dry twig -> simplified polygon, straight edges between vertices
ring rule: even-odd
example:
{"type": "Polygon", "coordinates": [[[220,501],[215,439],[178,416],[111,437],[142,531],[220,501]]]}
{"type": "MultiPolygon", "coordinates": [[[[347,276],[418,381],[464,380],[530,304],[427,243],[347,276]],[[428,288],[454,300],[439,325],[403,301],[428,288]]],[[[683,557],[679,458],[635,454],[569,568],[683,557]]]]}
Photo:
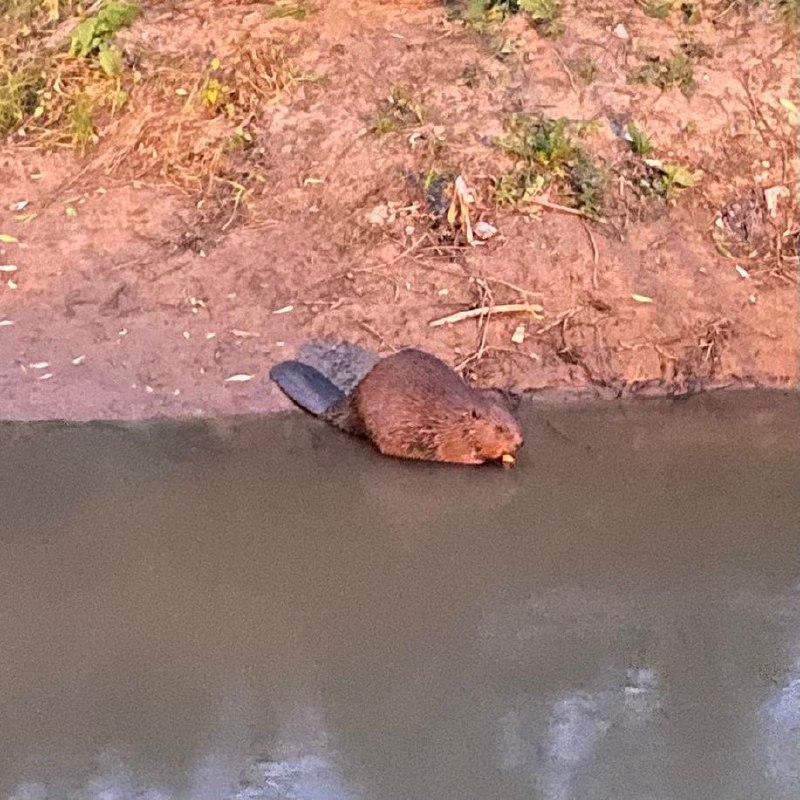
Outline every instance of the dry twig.
{"type": "Polygon", "coordinates": [[[526,201],[554,211],[571,215],[577,216],[594,221],[604,223],[605,219],[596,217],[580,209],[551,202],[538,197],[534,197],[526,201]]]}
{"type": "Polygon", "coordinates": [[[582,221],[582,225],[589,239],[592,248],[593,260],[592,287],[596,290],[598,289],[598,279],[597,268],[599,261],[599,253],[597,245],[593,235],[588,226],[582,221]]]}
{"type": "Polygon", "coordinates": [[[451,324],[466,320],[493,314],[504,314],[525,313],[540,319],[544,309],[540,304],[518,303],[516,304],[507,304],[484,306],[459,312],[434,320],[429,323],[429,327],[439,327],[447,324],[451,324]]]}

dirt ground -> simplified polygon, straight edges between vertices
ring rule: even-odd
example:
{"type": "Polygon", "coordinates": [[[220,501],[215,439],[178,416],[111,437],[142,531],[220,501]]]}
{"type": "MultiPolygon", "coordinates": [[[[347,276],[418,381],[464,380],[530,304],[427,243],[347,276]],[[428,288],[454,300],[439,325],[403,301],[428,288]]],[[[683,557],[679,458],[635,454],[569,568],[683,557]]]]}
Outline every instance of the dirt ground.
{"type": "MultiPolygon", "coordinates": [[[[690,392],[725,385],[795,386],[798,378],[796,42],[769,2],[677,3],[664,19],[633,1],[562,2],[560,35],[545,35],[523,12],[488,25],[465,22],[457,3],[350,0],[291,4],[165,0],[141,3],[142,16],[117,36],[131,82],[121,111],[95,115],[90,142],[78,148],[40,128],[35,112],[8,134],[0,152],[0,418],[129,418],[266,411],[288,405],[268,379],[268,369],[308,339],[344,339],[386,353],[409,344],[429,349],[478,382],[524,390],[588,390],[605,395],[690,392]],[[496,189],[515,163],[498,145],[515,111],[596,123],[580,140],[604,175],[602,204],[591,212],[577,208],[568,183],[556,178],[532,201],[503,206],[496,189]],[[458,174],[474,192],[469,217],[495,225],[498,235],[471,246],[461,229],[442,218],[458,174]],[[649,135],[653,158],[696,174],[692,187],[647,192],[661,166],[646,163],[620,133],[630,121],[649,135]],[[695,87],[664,87],[631,81],[631,72],[682,49],[689,56],[695,87]],[[210,69],[220,74],[221,102],[194,103],[199,86],[208,98],[210,69]],[[495,311],[432,328],[436,319],[483,306],[495,311]],[[541,307],[537,313],[496,308],[510,303],[541,307]],[[215,150],[222,134],[242,147],[215,150]],[[690,21],[686,6],[703,12],[690,21]],[[245,82],[256,88],[245,103],[245,82]]],[[[52,31],[68,31],[77,19],[65,18],[52,31]]]]}

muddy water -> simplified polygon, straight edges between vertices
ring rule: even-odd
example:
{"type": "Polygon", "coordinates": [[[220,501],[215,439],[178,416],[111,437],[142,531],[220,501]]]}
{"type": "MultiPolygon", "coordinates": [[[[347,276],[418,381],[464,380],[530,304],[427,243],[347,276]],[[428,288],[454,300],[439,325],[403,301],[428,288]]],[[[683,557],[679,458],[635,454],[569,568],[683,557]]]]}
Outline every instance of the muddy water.
{"type": "Polygon", "coordinates": [[[455,469],[392,462],[300,415],[224,424],[1,427],[0,532],[0,797],[30,800],[70,798],[370,800],[796,800],[800,795],[800,407],[796,396],[715,396],[684,403],[527,409],[528,443],[515,471],[455,469]]]}

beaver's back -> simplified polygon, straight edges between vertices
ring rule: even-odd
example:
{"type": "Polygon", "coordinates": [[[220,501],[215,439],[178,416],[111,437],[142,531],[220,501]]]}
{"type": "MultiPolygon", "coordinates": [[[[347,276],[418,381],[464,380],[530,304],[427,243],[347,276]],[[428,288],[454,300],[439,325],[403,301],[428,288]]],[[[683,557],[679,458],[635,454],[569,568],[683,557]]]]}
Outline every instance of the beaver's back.
{"type": "Polygon", "coordinates": [[[350,400],[368,435],[383,453],[415,458],[435,458],[443,438],[461,437],[465,429],[465,415],[481,401],[481,396],[445,363],[430,354],[414,349],[408,349],[382,359],[366,376],[352,394],[350,400]]]}

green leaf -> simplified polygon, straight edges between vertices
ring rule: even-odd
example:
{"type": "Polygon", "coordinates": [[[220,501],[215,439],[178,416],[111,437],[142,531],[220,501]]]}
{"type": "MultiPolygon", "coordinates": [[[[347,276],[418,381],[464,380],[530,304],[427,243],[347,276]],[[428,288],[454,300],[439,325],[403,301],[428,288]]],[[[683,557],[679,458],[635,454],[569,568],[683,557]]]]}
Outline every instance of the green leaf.
{"type": "Polygon", "coordinates": [[[102,8],[97,17],[107,28],[110,33],[114,33],[123,27],[130,26],[138,17],[140,13],[139,7],[133,3],[129,3],[111,2],[102,8]]]}
{"type": "Polygon", "coordinates": [[[696,182],[696,178],[694,174],[685,167],[675,164],[664,164],[663,171],[672,184],[680,187],[689,188],[694,186],[696,182]]]}
{"type": "Polygon", "coordinates": [[[109,77],[116,77],[122,73],[124,66],[121,52],[116,47],[110,47],[100,51],[98,60],[101,70],[109,77]]]}
{"type": "Polygon", "coordinates": [[[76,27],[71,36],[70,51],[70,55],[84,57],[91,52],[97,26],[97,19],[93,17],[85,20],[76,27]]]}
{"type": "Polygon", "coordinates": [[[111,2],[106,5],[96,14],[82,21],[72,32],[69,51],[72,56],[86,57],[108,45],[112,38],[120,28],[131,25],[141,13],[137,4],[129,3],[111,2]]]}

